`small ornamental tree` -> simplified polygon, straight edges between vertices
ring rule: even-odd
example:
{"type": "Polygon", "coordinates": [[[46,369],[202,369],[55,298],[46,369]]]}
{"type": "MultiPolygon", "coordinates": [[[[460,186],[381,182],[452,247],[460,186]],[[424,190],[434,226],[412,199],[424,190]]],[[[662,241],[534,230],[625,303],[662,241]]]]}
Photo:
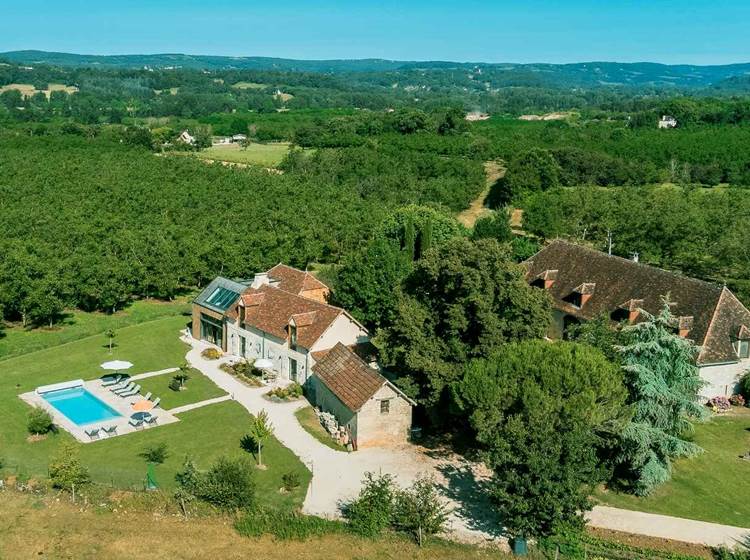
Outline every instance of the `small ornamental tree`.
{"type": "Polygon", "coordinates": [[[108,340],[109,352],[109,354],[112,354],[113,342],[113,341],[116,336],[116,332],[115,330],[110,328],[105,331],[105,336],[108,340]]]}
{"type": "Polygon", "coordinates": [[[146,446],[138,455],[148,463],[155,464],[162,464],[169,457],[168,447],[165,442],[160,442],[162,443],[146,446]]]}
{"type": "Polygon", "coordinates": [[[671,458],[692,456],[703,451],[697,445],[683,438],[692,428],[690,419],[703,419],[707,411],[699,403],[699,391],[703,384],[696,363],[697,348],[693,342],[675,333],[676,319],[670,311],[670,302],[666,298],[661,312],[656,316],[642,311],[645,318],[643,322],[627,327],[623,330],[628,342],[620,348],[626,385],[629,392],[629,400],[634,412],[632,422],[625,428],[620,439],[618,478],[629,490],[638,495],[646,495],[671,477],[671,458]]]}
{"type": "Polygon", "coordinates": [[[273,427],[265,410],[261,410],[252,420],[249,433],[250,436],[257,446],[258,452],[258,466],[262,467],[262,449],[267,439],[273,435],[273,427]]]}
{"type": "Polygon", "coordinates": [[[449,512],[445,502],[440,495],[434,480],[427,478],[418,478],[409,489],[395,491],[393,524],[396,529],[412,534],[421,548],[426,536],[438,534],[443,531],[448,518],[449,512]]]}
{"type": "Polygon", "coordinates": [[[507,242],[511,240],[513,236],[508,216],[504,210],[499,210],[492,215],[480,218],[475,222],[472,234],[472,239],[479,239],[488,238],[495,239],[501,242],[507,242]]]}
{"type": "Polygon", "coordinates": [[[81,464],[78,454],[78,447],[70,443],[67,443],[62,445],[58,453],[48,467],[50,481],[53,487],[69,491],[75,491],[75,489],[90,481],[90,476],[87,468],[81,464]]]}
{"type": "Polygon", "coordinates": [[[351,529],[357,534],[368,537],[374,537],[379,535],[392,524],[395,496],[393,476],[386,474],[376,475],[368,471],[363,482],[363,486],[357,498],[345,505],[344,514],[349,521],[351,529]]]}

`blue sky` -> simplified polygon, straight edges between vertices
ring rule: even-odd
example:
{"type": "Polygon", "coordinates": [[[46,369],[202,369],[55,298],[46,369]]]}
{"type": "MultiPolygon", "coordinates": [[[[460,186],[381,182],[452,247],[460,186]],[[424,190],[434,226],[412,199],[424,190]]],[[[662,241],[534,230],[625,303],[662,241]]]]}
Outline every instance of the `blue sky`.
{"type": "Polygon", "coordinates": [[[196,54],[273,56],[305,59],[374,57],[407,60],[443,60],[501,62],[567,62],[601,60],[710,64],[750,61],[750,3],[746,0],[497,0],[493,1],[355,0],[277,0],[269,3],[250,0],[136,0],[124,1],[96,0],[0,0],[0,50],[34,49],[95,54],[118,54],[178,52],[196,54]]]}

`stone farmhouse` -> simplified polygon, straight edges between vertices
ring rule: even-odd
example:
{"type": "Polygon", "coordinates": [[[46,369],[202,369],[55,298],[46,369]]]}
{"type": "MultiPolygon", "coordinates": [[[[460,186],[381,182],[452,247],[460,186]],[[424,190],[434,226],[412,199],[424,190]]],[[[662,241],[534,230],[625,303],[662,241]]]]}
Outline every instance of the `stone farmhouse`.
{"type": "Polygon", "coordinates": [[[377,371],[377,365],[367,357],[370,336],[365,327],[343,309],[327,304],[330,288],[309,273],[279,263],[266,272],[256,274],[252,280],[238,281],[217,277],[193,301],[192,336],[218,346],[226,353],[252,362],[258,359],[268,360],[274,365],[272,369],[282,381],[296,382],[304,386],[311,402],[326,412],[334,413],[340,425],[345,426],[356,446],[405,442],[409,435],[413,402],[377,371]]]}
{"type": "Polygon", "coordinates": [[[549,338],[563,338],[568,326],[606,314],[614,322],[635,323],[642,319],[642,310],[655,315],[660,311],[663,298],[667,296],[673,304],[672,311],[675,317],[674,332],[695,342],[699,347],[697,365],[706,384],[701,393],[701,397],[728,396],[734,393],[740,376],[750,367],[750,311],[725,287],[702,281],[560,240],[556,240],[525,262],[527,281],[550,294],[555,311],[549,338]]]}

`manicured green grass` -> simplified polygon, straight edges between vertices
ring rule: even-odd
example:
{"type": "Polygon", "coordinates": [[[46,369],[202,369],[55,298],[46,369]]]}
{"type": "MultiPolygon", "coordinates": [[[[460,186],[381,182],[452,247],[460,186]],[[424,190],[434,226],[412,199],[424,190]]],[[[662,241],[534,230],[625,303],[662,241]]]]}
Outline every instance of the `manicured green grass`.
{"type": "Polygon", "coordinates": [[[176,372],[143,379],[138,381],[142,388],[140,393],[144,395],[150,391],[154,396],[162,399],[160,404],[163,409],[170,409],[225,395],[227,393],[221,389],[207,377],[197,370],[192,369],[188,372],[189,378],[181,391],[175,391],[169,388],[169,383],[176,372]]]}
{"type": "MultiPolygon", "coordinates": [[[[127,326],[169,316],[176,316],[190,311],[187,298],[181,298],[173,302],[165,302],[154,300],[141,300],[114,314],[96,313],[88,313],[76,310],[67,313],[62,323],[51,328],[25,329],[19,326],[6,329],[0,337],[0,360],[67,343],[99,333],[111,328],[117,331],[127,326]]],[[[99,341],[101,345],[107,344],[108,340],[103,335],[99,341]]],[[[114,343],[118,344],[118,337],[114,337],[114,343]]]]}
{"type": "Polygon", "coordinates": [[[242,89],[263,89],[269,86],[265,84],[252,82],[241,81],[236,83],[232,85],[233,88],[242,89]]]}
{"type": "Polygon", "coordinates": [[[314,410],[310,405],[295,412],[296,417],[302,427],[317,440],[323,444],[337,451],[346,451],[345,447],[340,445],[334,441],[325,429],[320,423],[314,410]]]}
{"type": "Polygon", "coordinates": [[[694,439],[706,452],[694,458],[679,460],[675,463],[672,480],[659,488],[650,497],[642,498],[611,492],[598,492],[596,497],[607,505],[750,528],[750,501],[747,496],[750,480],[750,461],[738,458],[750,450],[750,409],[736,409],[730,414],[713,418],[710,422],[697,425],[694,439]]]}
{"type": "Polygon", "coordinates": [[[289,143],[278,143],[260,144],[254,143],[245,148],[237,144],[233,144],[217,146],[213,146],[202,151],[196,153],[197,157],[213,160],[222,161],[267,167],[274,167],[279,165],[289,150],[289,143]]]}
{"type": "MultiPolygon", "coordinates": [[[[91,379],[101,376],[100,362],[112,359],[125,359],[134,363],[133,374],[174,367],[184,362],[187,347],[177,338],[188,318],[177,315],[123,328],[118,333],[117,346],[110,356],[103,334],[99,334],[63,345],[4,360],[0,365],[0,453],[7,471],[29,477],[46,477],[48,464],[63,442],[76,442],[65,430],[33,443],[27,441],[26,418],[30,407],[16,396],[42,385],[78,378],[91,379]]],[[[218,456],[246,454],[240,442],[247,431],[251,417],[243,407],[233,400],[179,414],[180,422],[96,442],[76,445],[95,482],[127,488],[142,487],[147,465],[137,454],[148,444],[166,442],[170,455],[166,462],[156,468],[157,482],[165,488],[174,487],[174,476],[188,455],[201,468],[207,468],[218,456]]],[[[296,507],[302,503],[310,477],[307,468],[287,449],[274,439],[265,444],[263,455],[267,470],[258,469],[256,477],[260,502],[277,507],[296,507]],[[283,474],[290,471],[299,472],[302,485],[291,493],[279,493],[283,474]]],[[[180,393],[159,389],[165,408],[172,406],[166,395],[183,404],[224,394],[213,382],[194,371],[188,390],[180,393]]],[[[145,390],[149,381],[159,388],[169,382],[171,374],[142,380],[145,390]]]]}

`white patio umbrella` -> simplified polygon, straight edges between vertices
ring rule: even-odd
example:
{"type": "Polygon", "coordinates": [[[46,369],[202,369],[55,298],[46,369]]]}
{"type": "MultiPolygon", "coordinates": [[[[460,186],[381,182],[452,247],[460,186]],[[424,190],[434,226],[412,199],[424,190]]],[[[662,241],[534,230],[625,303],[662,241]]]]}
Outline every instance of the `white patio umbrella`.
{"type": "Polygon", "coordinates": [[[126,370],[134,366],[133,364],[127,361],[117,360],[106,362],[101,364],[101,368],[118,372],[121,370],[126,370]]]}
{"type": "Polygon", "coordinates": [[[270,359],[260,359],[256,360],[253,364],[255,368],[263,370],[268,370],[273,368],[273,363],[270,359]]]}

